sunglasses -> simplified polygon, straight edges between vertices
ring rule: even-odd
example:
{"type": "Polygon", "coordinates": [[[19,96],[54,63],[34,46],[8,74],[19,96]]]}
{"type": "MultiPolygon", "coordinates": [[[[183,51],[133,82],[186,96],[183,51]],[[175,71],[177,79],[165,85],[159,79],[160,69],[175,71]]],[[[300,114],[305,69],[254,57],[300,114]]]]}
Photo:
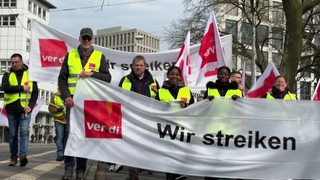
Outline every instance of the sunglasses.
{"type": "Polygon", "coordinates": [[[92,37],[86,35],[81,37],[83,38],[81,39],[91,41],[92,39],[92,37]]]}

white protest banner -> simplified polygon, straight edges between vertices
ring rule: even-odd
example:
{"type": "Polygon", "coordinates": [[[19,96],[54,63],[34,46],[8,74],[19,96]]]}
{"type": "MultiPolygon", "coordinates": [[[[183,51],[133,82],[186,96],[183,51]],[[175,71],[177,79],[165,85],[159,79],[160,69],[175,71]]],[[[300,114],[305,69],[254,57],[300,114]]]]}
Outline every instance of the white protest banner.
{"type": "MultiPolygon", "coordinates": [[[[65,56],[69,50],[78,48],[79,43],[78,38],[69,35],[37,21],[33,20],[32,23],[31,48],[29,60],[30,59],[29,75],[30,80],[41,82],[57,82],[57,78],[63,61],[65,56]]],[[[119,82],[122,76],[129,74],[130,70],[130,65],[132,61],[133,57],[137,55],[137,53],[126,52],[113,50],[108,48],[94,45],[95,49],[103,52],[110,65],[110,72],[112,76],[112,84],[118,85],[119,82]]],[[[169,67],[175,65],[180,49],[171,50],[157,53],[139,53],[146,58],[146,60],[149,65],[149,69],[153,76],[158,80],[159,84],[162,84],[166,72],[169,67]]],[[[232,38],[231,34],[226,36],[222,37],[222,44],[225,50],[226,63],[231,67],[232,53],[232,38]]],[[[191,61],[196,58],[199,50],[199,45],[190,46],[190,55],[191,61]]],[[[190,80],[195,81],[198,74],[191,74],[190,80]]],[[[205,87],[206,79],[204,83],[199,85],[199,87],[205,87]]],[[[190,65],[192,69],[196,67],[195,63],[190,65]]],[[[189,85],[196,83],[192,81],[189,85]]]]}
{"type": "Polygon", "coordinates": [[[226,177],[235,177],[243,179],[316,179],[320,177],[320,172],[318,168],[320,164],[320,133],[319,129],[320,105],[319,101],[289,101],[262,99],[239,99],[235,101],[225,98],[216,98],[212,101],[204,100],[191,105],[184,110],[120,88],[92,78],[93,79],[80,79],[77,84],[74,97],[75,107],[71,109],[70,123],[71,129],[65,152],[66,155],[82,157],[101,161],[110,162],[151,170],[201,176],[226,177]]]}

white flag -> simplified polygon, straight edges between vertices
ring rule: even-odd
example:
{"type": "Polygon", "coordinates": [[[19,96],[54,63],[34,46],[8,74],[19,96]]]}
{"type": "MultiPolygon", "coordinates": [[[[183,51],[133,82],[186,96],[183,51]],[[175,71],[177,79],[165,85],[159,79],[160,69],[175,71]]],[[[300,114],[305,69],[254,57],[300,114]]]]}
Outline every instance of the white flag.
{"type": "Polygon", "coordinates": [[[183,82],[184,80],[185,86],[188,86],[188,78],[191,74],[190,57],[190,32],[189,30],[185,39],[185,41],[182,47],[178,56],[178,58],[176,62],[175,66],[179,67],[182,73],[181,75],[183,82]]]}

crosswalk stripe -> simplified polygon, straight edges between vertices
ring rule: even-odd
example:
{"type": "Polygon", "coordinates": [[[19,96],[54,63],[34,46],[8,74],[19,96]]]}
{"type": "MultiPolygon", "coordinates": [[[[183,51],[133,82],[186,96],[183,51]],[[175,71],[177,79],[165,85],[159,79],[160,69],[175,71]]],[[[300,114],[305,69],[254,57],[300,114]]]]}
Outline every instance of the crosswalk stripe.
{"type": "MultiPolygon", "coordinates": [[[[56,152],[56,150],[51,150],[53,151],[49,151],[42,153],[34,155],[30,155],[30,157],[28,154],[28,159],[35,157],[37,157],[45,155],[56,152]]],[[[2,160],[4,161],[0,161],[0,164],[9,163],[9,160],[2,160]]]]}
{"type": "Polygon", "coordinates": [[[42,175],[56,168],[62,164],[62,162],[54,161],[50,161],[50,162],[42,164],[26,171],[24,171],[20,173],[13,176],[9,177],[3,180],[34,180],[38,178],[42,175]]]}

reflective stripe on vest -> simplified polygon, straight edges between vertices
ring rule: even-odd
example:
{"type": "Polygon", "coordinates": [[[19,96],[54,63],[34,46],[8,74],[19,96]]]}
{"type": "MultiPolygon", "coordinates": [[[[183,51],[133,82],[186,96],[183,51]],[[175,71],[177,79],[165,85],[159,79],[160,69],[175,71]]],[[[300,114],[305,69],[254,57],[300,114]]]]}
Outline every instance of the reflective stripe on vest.
{"type": "MultiPolygon", "coordinates": [[[[224,97],[226,98],[230,98],[234,95],[236,95],[240,97],[242,97],[242,93],[241,90],[237,89],[231,89],[227,91],[224,97]]],[[[208,96],[220,97],[221,96],[218,90],[219,89],[214,88],[216,89],[208,88],[208,96]]]]}
{"type": "MultiPolygon", "coordinates": [[[[32,81],[28,81],[28,72],[24,70],[20,86],[25,86],[23,85],[28,84],[30,88],[30,92],[10,93],[4,93],[4,106],[8,104],[12,103],[19,99],[20,99],[20,103],[23,108],[27,106],[27,102],[29,102],[30,97],[33,90],[33,83],[32,81]]],[[[13,72],[11,72],[9,76],[9,84],[12,86],[18,86],[18,81],[15,73],[13,72]]]]}
{"type": "MultiPolygon", "coordinates": [[[[189,103],[191,98],[190,91],[189,87],[182,87],[184,88],[180,88],[178,93],[177,98],[176,100],[180,100],[185,101],[188,105],[189,103]]],[[[160,89],[159,90],[159,98],[161,102],[165,102],[167,103],[171,101],[171,100],[175,100],[174,98],[168,89],[162,88],[160,89]]]]}
{"type": "Polygon", "coordinates": [[[242,91],[238,89],[229,89],[226,94],[225,96],[226,98],[230,98],[234,95],[236,95],[240,97],[242,97],[242,91]]]}
{"type": "MultiPolygon", "coordinates": [[[[132,84],[130,80],[128,79],[130,78],[125,77],[125,78],[121,85],[122,88],[127,90],[130,91],[132,86],[132,84]]],[[[156,90],[157,88],[156,80],[153,78],[154,83],[153,81],[153,83],[149,85],[150,96],[153,97],[157,96],[156,95],[156,92],[153,90],[151,90],[155,88],[156,90]]]]}
{"type": "Polygon", "coordinates": [[[71,95],[73,95],[77,80],[79,75],[82,71],[83,70],[86,72],[90,72],[92,71],[99,72],[100,64],[101,62],[102,52],[94,50],[92,54],[91,54],[84,68],[82,66],[80,56],[77,50],[76,49],[69,51],[68,60],[68,64],[69,74],[68,81],[68,85],[71,95]]]}
{"type": "MultiPolygon", "coordinates": [[[[284,97],[283,99],[286,100],[296,100],[296,95],[295,94],[287,93],[284,97]]],[[[270,94],[272,93],[267,93],[267,94],[266,98],[269,99],[276,99],[270,94]]]]}

